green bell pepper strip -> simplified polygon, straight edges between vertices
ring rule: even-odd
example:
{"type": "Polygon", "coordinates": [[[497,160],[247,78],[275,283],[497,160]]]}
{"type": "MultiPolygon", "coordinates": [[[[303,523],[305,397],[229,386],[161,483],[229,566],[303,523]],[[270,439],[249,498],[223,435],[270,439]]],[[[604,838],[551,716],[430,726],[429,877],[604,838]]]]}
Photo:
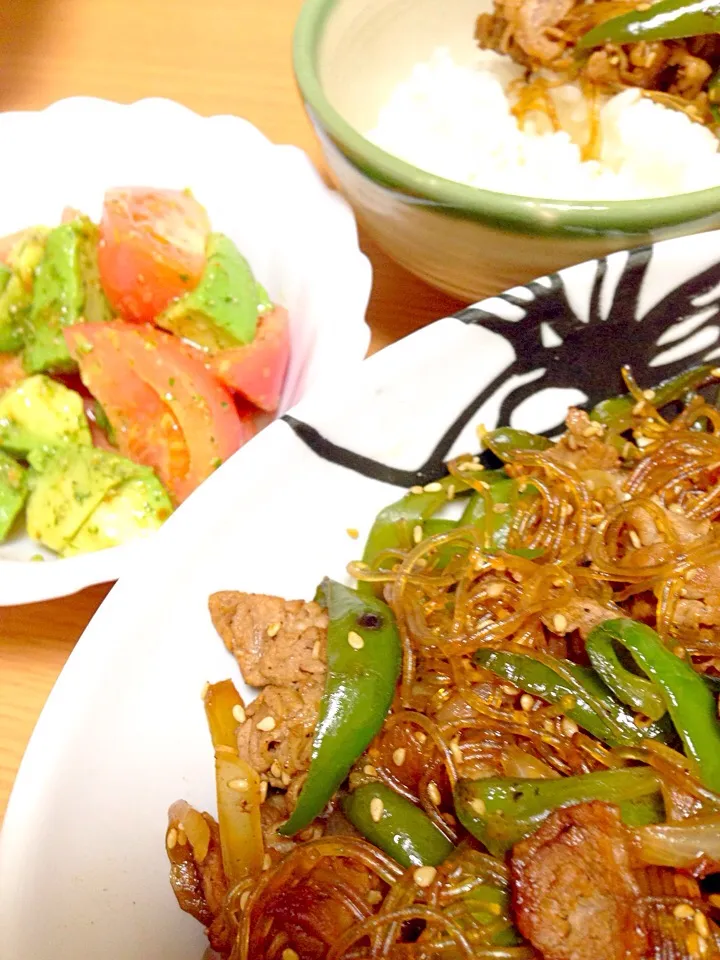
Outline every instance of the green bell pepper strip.
{"type": "Polygon", "coordinates": [[[636,724],[633,713],[617,700],[592,670],[566,661],[558,661],[564,672],[572,677],[572,681],[555,672],[548,664],[549,656],[542,661],[531,656],[498,650],[480,649],[473,655],[477,663],[523,690],[555,705],[565,697],[572,697],[575,705],[565,713],[587,732],[611,746],[637,745],[645,738],[665,740],[669,733],[667,724],[656,723],[641,730],[636,724]],[[593,701],[600,704],[604,714],[599,713],[593,705],[593,701]]]}
{"type": "Polygon", "coordinates": [[[684,745],[686,754],[694,764],[700,780],[709,789],[720,794],[720,724],[717,718],[717,703],[708,686],[690,664],[666,647],[657,633],[647,625],[625,618],[606,621],[593,629],[588,636],[586,644],[590,650],[604,650],[607,638],[625,647],[638,665],[656,686],[664,701],[672,722],[684,745]]]}
{"type": "Polygon", "coordinates": [[[456,848],[422,810],[384,784],[377,782],[362,785],[344,798],[342,806],[347,818],[365,838],[405,867],[429,865],[438,867],[456,848]],[[373,800],[379,800],[382,804],[379,821],[373,818],[371,805],[373,800]]]}
{"type": "Polygon", "coordinates": [[[646,9],[639,9],[617,16],[597,25],[581,37],[575,48],[580,52],[606,43],[621,44],[640,42],[671,40],[716,33],[720,31],[720,3],[716,0],[658,0],[646,9]]]}
{"type": "Polygon", "coordinates": [[[540,452],[548,449],[553,446],[553,442],[545,437],[527,431],[506,427],[502,427],[486,433],[482,439],[482,444],[504,462],[511,462],[516,452],[540,452]]]}
{"type": "Polygon", "coordinates": [[[659,720],[667,711],[664,699],[655,683],[632,673],[623,666],[614,647],[614,641],[610,634],[601,630],[593,630],[586,643],[586,650],[593,668],[618,699],[653,720],[659,720]]]}
{"type": "MultiPolygon", "coordinates": [[[[688,392],[713,379],[713,370],[718,369],[711,364],[703,364],[686,371],[677,376],[664,381],[654,387],[652,402],[658,409],[668,404],[679,400],[688,392]]],[[[590,419],[604,425],[616,433],[622,433],[631,428],[633,421],[633,411],[638,401],[629,393],[603,400],[594,407],[590,414],[590,419]]]]}
{"type": "MultiPolygon", "coordinates": [[[[537,490],[529,484],[521,493],[517,479],[507,479],[504,475],[490,485],[488,493],[494,507],[501,504],[506,505],[506,509],[499,513],[494,510],[490,518],[490,530],[493,549],[532,559],[544,553],[541,549],[508,549],[507,542],[519,500],[529,499],[537,495],[537,490]]],[[[478,493],[473,493],[459,522],[460,526],[485,524],[487,502],[485,497],[478,493]]]]}
{"type": "Polygon", "coordinates": [[[326,578],[320,589],[329,617],[327,640],[327,677],[312,749],[310,768],[293,813],[278,832],[290,836],[305,828],[319,814],[347,776],[352,766],[381,728],[392,702],[401,668],[401,642],[393,614],[389,607],[377,598],[361,596],[355,590],[326,578]]]}
{"type": "MultiPolygon", "coordinates": [[[[439,866],[457,851],[462,854],[419,808],[384,784],[377,782],[362,785],[343,799],[342,806],[346,817],[365,838],[406,868],[418,866],[439,866]],[[379,819],[374,819],[371,808],[372,800],[379,800],[382,805],[375,814],[379,819]]],[[[483,925],[497,924],[499,916],[507,919],[507,925],[493,936],[491,942],[497,946],[507,946],[519,943],[521,939],[509,920],[510,902],[509,892],[487,882],[470,890],[465,896],[468,910],[475,922],[483,925]],[[493,907],[500,908],[500,915],[493,907]]]]}
{"type": "Polygon", "coordinates": [[[502,856],[517,842],[533,833],[550,813],[557,808],[594,800],[618,804],[625,823],[634,826],[660,822],[664,819],[659,777],[648,766],[604,771],[555,779],[497,778],[458,781],[454,795],[455,811],[462,825],[495,856],[502,856]]]}
{"type": "MultiPolygon", "coordinates": [[[[448,501],[451,486],[459,494],[468,493],[468,487],[456,477],[449,475],[436,482],[439,489],[408,494],[400,500],[382,509],[375,519],[364,548],[362,560],[371,567],[377,567],[377,560],[386,551],[405,547],[413,542],[413,528],[421,523],[424,537],[451,530],[456,526],[456,521],[443,519],[431,519],[448,501]]],[[[373,583],[365,582],[360,585],[359,589],[362,594],[373,593],[375,589],[373,583]]]]}

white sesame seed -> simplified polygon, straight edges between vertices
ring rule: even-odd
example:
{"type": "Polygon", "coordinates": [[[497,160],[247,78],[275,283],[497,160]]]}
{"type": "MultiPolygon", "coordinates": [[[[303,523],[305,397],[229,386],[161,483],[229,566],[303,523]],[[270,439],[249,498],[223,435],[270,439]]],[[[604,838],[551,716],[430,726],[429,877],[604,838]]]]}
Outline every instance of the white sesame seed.
{"type": "Polygon", "coordinates": [[[373,797],[370,803],[370,811],[371,819],[376,823],[380,821],[384,811],[384,805],[382,800],[378,797],[373,797]]]}
{"type": "Polygon", "coordinates": [[[239,778],[228,781],[228,787],[232,790],[238,792],[246,792],[249,788],[249,783],[247,779],[241,779],[239,778]]]}
{"type": "Polygon", "coordinates": [[[415,731],[415,737],[419,744],[423,745],[427,741],[427,736],[424,732],[420,731],[415,731]]]}
{"type": "Polygon", "coordinates": [[[634,548],[639,549],[642,545],[641,541],[639,536],[635,530],[629,530],[629,538],[634,548]]]}
{"type": "Polygon", "coordinates": [[[700,936],[706,938],[710,937],[710,931],[707,919],[703,911],[697,910],[694,916],[694,926],[700,936]]]}
{"type": "Polygon", "coordinates": [[[673,913],[674,917],[678,919],[690,919],[694,917],[695,911],[688,903],[680,903],[674,908],[673,913]]]}
{"type": "Polygon", "coordinates": [[[516,696],[519,691],[514,685],[505,683],[507,684],[502,684],[500,689],[509,696],[516,696]]]}
{"type": "Polygon", "coordinates": [[[275,637],[278,633],[281,627],[280,622],[275,622],[267,627],[267,635],[270,637],[275,637]]]}
{"type": "Polygon", "coordinates": [[[235,720],[240,724],[245,723],[246,719],[246,714],[244,709],[242,705],[236,704],[232,710],[232,714],[235,720]]]}
{"type": "Polygon", "coordinates": [[[431,781],[428,786],[428,795],[433,804],[440,805],[442,798],[441,794],[439,789],[435,783],[431,781]]]}
{"type": "Polygon", "coordinates": [[[281,775],[281,779],[282,783],[285,787],[289,785],[291,781],[291,777],[285,772],[284,771],[281,775]]]}
{"type": "Polygon", "coordinates": [[[498,582],[490,583],[486,589],[486,593],[488,597],[495,598],[499,597],[505,590],[505,584],[498,582]]]}
{"type": "Polygon", "coordinates": [[[270,732],[274,730],[276,726],[276,722],[274,717],[271,716],[267,716],[257,722],[256,727],[259,730],[263,732],[270,732]]]}
{"type": "Polygon", "coordinates": [[[416,545],[421,542],[423,538],[423,533],[422,526],[418,523],[413,529],[413,540],[416,545]]]}
{"type": "Polygon", "coordinates": [[[415,869],[413,876],[415,884],[422,888],[428,888],[433,882],[437,874],[436,868],[431,866],[423,866],[415,869]]]}
{"type": "Polygon", "coordinates": [[[266,871],[270,868],[272,864],[272,860],[270,855],[266,853],[264,856],[262,866],[262,871],[266,871]]]}
{"type": "Polygon", "coordinates": [[[643,397],[647,400],[653,400],[655,396],[655,389],[647,389],[643,391],[643,397]]]}
{"type": "Polygon", "coordinates": [[[185,846],[187,843],[187,837],[186,833],[182,830],[178,830],[177,837],[177,842],[178,846],[185,846]]]}
{"type": "Polygon", "coordinates": [[[476,798],[470,801],[470,805],[474,812],[479,816],[484,816],[486,812],[486,805],[484,801],[480,798],[476,798]]]}
{"type": "Polygon", "coordinates": [[[423,493],[423,487],[420,485],[415,485],[410,488],[409,492],[414,495],[418,495],[423,493]]]}
{"type": "Polygon", "coordinates": [[[358,539],[359,535],[359,529],[352,527],[347,527],[346,532],[350,538],[354,539],[358,539]]]}
{"type": "Polygon", "coordinates": [[[520,705],[522,710],[528,712],[532,710],[534,705],[534,699],[530,694],[524,693],[520,699],[520,705]]]}
{"type": "Polygon", "coordinates": [[[425,492],[430,493],[434,493],[442,491],[442,484],[438,482],[433,482],[426,484],[423,488],[425,492]]]}
{"type": "Polygon", "coordinates": [[[395,750],[393,754],[393,761],[396,766],[401,766],[404,764],[406,757],[406,752],[405,748],[400,747],[395,750]]]}
{"type": "Polygon", "coordinates": [[[572,737],[578,733],[578,726],[570,717],[564,717],[561,723],[561,732],[567,737],[572,737]]]}
{"type": "Polygon", "coordinates": [[[366,764],[363,768],[363,772],[368,776],[377,776],[377,770],[374,766],[370,764],[366,764]]]}
{"type": "Polygon", "coordinates": [[[268,780],[261,780],[260,787],[260,793],[261,803],[264,803],[267,797],[268,791],[268,780]]]}
{"type": "Polygon", "coordinates": [[[178,834],[176,828],[171,828],[167,835],[166,842],[166,846],[169,851],[173,850],[177,844],[178,834]]]}
{"type": "Polygon", "coordinates": [[[351,631],[348,633],[347,642],[353,649],[358,650],[362,649],[364,646],[364,640],[356,631],[351,631]]]}
{"type": "Polygon", "coordinates": [[[376,905],[381,902],[382,898],[382,894],[377,890],[371,890],[367,895],[367,902],[371,905],[376,905]]]}
{"type": "Polygon", "coordinates": [[[270,771],[271,775],[276,779],[281,779],[282,769],[280,765],[276,760],[271,764],[270,771]]]}
{"type": "Polygon", "coordinates": [[[316,640],[313,645],[312,650],[312,657],[319,660],[320,648],[320,640],[316,640]]]}
{"type": "Polygon", "coordinates": [[[558,634],[564,634],[567,630],[568,626],[568,622],[565,616],[558,613],[553,618],[553,627],[554,631],[558,634]]]}

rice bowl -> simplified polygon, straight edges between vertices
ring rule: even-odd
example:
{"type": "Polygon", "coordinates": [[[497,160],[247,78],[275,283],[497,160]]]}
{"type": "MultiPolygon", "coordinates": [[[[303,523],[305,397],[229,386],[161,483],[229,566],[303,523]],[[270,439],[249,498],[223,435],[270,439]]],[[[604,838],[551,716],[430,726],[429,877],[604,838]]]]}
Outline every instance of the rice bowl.
{"type": "Polygon", "coordinates": [[[537,110],[520,121],[513,114],[513,87],[522,77],[522,67],[492,51],[479,51],[471,64],[457,62],[447,48],[437,48],[427,61],[417,63],[408,76],[396,85],[379,111],[376,126],[367,132],[368,139],[391,154],[435,175],[474,187],[532,197],[551,197],[561,200],[631,200],[670,196],[720,185],[720,157],[717,137],[706,127],[691,121],[687,115],[642,96],[637,89],[629,89],[606,99],[599,113],[600,146],[598,159],[583,159],[583,148],[587,140],[588,106],[578,83],[567,83],[552,89],[552,99],[564,129],[554,131],[546,115],[537,110]]]}

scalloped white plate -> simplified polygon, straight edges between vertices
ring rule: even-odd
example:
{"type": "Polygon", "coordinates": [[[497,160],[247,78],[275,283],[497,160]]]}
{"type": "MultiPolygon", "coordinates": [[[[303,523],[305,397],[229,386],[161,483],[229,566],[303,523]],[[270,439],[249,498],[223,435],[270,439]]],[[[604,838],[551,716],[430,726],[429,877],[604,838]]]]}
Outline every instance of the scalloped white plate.
{"type": "Polygon", "coordinates": [[[629,359],[643,388],[693,364],[720,357],[720,233],[707,233],[585,263],[508,292],[427,327],[347,371],[343,387],[314,390],[281,421],[277,421],[215,473],[149,544],[144,563],[113,589],[77,645],[48,700],[20,769],[0,838],[0,958],[8,960],[200,960],[205,945],[201,926],[180,911],[170,888],[164,842],[167,806],[180,796],[203,809],[214,810],[214,767],[201,698],[203,683],[231,676],[239,682],[238,669],[209,621],[206,598],[215,590],[236,589],[310,598],[323,575],[342,577],[348,561],[358,556],[377,509],[398,498],[399,489],[438,477],[443,458],[478,448],[474,425],[508,422],[517,427],[554,433],[571,403],[593,403],[622,389],[619,365],[629,359]],[[349,539],[348,527],[359,529],[361,540],[349,539]]]}
{"type": "MultiPolygon", "coordinates": [[[[77,207],[97,219],[106,187],[121,185],[145,185],[174,188],[190,187],[209,212],[213,228],[231,235],[273,298],[290,310],[292,354],[281,403],[281,413],[298,401],[311,383],[344,376],[347,367],[365,356],[370,334],[364,318],[371,285],[371,266],[358,247],[355,221],[348,204],[324,184],[306,155],[296,147],[275,145],[247,121],[231,116],[202,117],[173,101],[149,98],[127,106],[92,98],[70,98],[40,112],[0,113],[0,237],[33,223],[58,223],[64,206],[77,207]]],[[[0,547],[0,606],[38,601],[72,593],[92,584],[113,580],[136,566],[149,541],[66,559],[58,558],[22,534],[0,547]],[[38,553],[46,558],[42,563],[29,560],[38,553]]]]}

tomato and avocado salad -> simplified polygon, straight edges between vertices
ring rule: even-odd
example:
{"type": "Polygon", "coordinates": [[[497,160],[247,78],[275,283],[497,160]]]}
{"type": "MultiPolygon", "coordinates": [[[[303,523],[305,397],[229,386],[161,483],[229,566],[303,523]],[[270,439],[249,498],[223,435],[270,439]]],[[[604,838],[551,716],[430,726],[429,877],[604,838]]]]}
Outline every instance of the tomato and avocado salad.
{"type": "Polygon", "coordinates": [[[0,240],[0,542],[12,534],[24,514],[28,535],[64,557],[116,545],[153,532],[194,489],[254,434],[256,417],[276,411],[289,359],[288,312],[273,302],[230,237],[213,231],[207,213],[190,192],[133,187],[107,190],[99,225],[74,208],[66,208],[57,227],[34,226],[0,240]]]}

